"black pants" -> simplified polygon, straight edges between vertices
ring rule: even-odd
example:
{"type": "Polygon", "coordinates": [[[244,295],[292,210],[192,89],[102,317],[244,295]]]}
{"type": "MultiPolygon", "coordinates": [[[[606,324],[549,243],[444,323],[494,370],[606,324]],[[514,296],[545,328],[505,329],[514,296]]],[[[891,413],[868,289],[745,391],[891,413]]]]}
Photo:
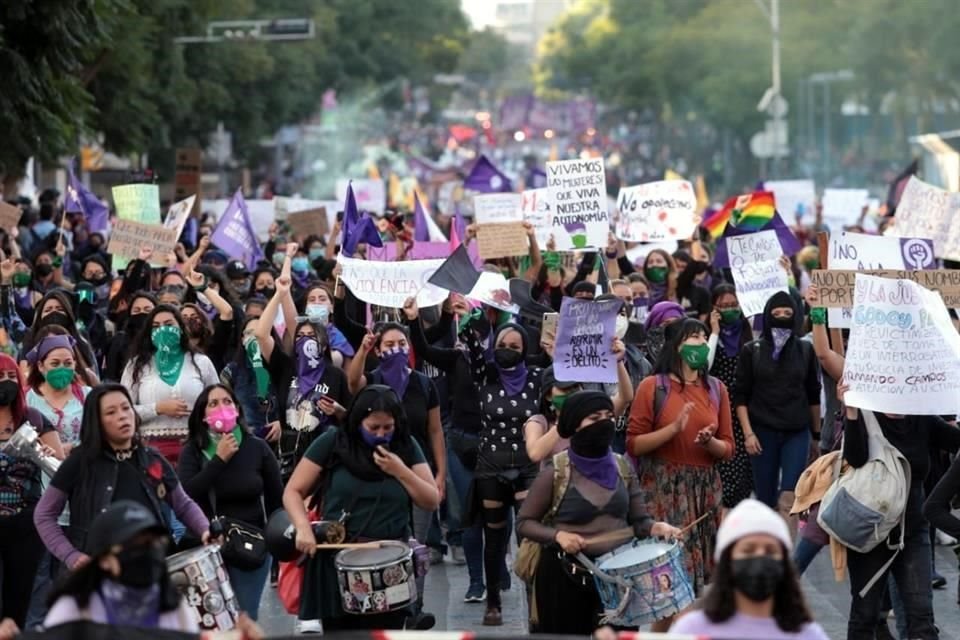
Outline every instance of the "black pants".
{"type": "Polygon", "coordinates": [[[31,508],[16,515],[0,517],[0,575],[2,575],[2,593],[0,593],[0,617],[10,617],[22,628],[25,622],[31,596],[31,589],[40,561],[45,549],[33,523],[33,509],[31,508]]]}
{"type": "Polygon", "coordinates": [[[581,568],[573,562],[554,545],[543,547],[534,579],[538,618],[537,633],[560,634],[587,637],[597,628],[603,608],[592,577],[587,570],[581,568]],[[569,569],[573,566],[577,567],[576,574],[569,569]]]}
{"type": "Polygon", "coordinates": [[[500,586],[502,579],[502,573],[510,532],[508,525],[510,509],[519,510],[521,501],[516,500],[516,494],[526,491],[532,481],[528,474],[515,470],[509,475],[479,478],[474,481],[475,498],[480,502],[484,532],[484,566],[487,589],[487,608],[501,608],[500,586]],[[488,507],[483,502],[493,502],[502,505],[497,507],[488,507]]]}

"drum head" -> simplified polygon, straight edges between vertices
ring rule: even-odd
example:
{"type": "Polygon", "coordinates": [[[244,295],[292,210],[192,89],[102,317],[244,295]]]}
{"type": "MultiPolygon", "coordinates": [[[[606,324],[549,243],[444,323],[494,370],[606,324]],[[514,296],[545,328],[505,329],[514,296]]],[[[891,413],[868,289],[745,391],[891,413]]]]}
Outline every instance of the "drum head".
{"type": "Polygon", "coordinates": [[[201,559],[210,555],[218,554],[219,546],[215,545],[206,546],[188,550],[169,556],[166,559],[168,570],[173,571],[180,569],[188,565],[196,563],[201,559]]]}
{"type": "Polygon", "coordinates": [[[378,567],[387,565],[403,558],[411,553],[409,548],[406,544],[395,541],[384,541],[379,548],[374,547],[362,549],[349,549],[341,551],[336,558],[336,565],[346,569],[353,568],[378,567]]]}
{"type": "Polygon", "coordinates": [[[644,543],[624,549],[615,551],[613,557],[608,558],[598,565],[601,570],[615,570],[639,565],[668,554],[675,544],[654,542],[656,543],[644,543]]]}

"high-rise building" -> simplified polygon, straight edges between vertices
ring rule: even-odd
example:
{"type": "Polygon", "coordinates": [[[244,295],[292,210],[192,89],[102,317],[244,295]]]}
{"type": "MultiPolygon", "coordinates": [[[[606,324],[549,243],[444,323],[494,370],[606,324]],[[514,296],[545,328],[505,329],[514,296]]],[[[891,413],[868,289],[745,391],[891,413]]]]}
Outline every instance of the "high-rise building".
{"type": "Polygon", "coordinates": [[[572,4],[574,0],[496,0],[496,6],[494,26],[508,41],[524,48],[531,56],[535,53],[538,42],[557,18],[572,4]]]}

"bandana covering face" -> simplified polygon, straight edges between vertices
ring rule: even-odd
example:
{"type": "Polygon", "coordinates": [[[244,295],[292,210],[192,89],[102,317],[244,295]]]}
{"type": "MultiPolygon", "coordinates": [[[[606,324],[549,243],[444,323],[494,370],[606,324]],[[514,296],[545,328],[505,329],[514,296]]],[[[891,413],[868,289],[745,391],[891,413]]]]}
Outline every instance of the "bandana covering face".
{"type": "Polygon", "coordinates": [[[409,354],[409,350],[402,348],[396,347],[382,351],[380,359],[380,368],[384,383],[394,390],[402,401],[409,382],[410,372],[408,366],[409,354]]]}
{"type": "Polygon", "coordinates": [[[140,588],[124,585],[106,578],[101,584],[99,591],[106,613],[108,621],[111,625],[119,625],[146,628],[155,628],[159,620],[160,598],[160,585],[154,585],[144,588],[140,588]]]}
{"type": "Polygon", "coordinates": [[[783,348],[792,335],[792,329],[777,328],[775,327],[770,329],[773,340],[773,360],[778,361],[783,348]]]}
{"type": "Polygon", "coordinates": [[[316,338],[311,336],[303,336],[295,341],[297,365],[297,389],[302,398],[318,385],[325,371],[325,361],[320,352],[319,344],[316,338]]]}
{"type": "Polygon", "coordinates": [[[180,341],[181,332],[179,327],[169,326],[162,326],[153,329],[151,335],[153,344],[156,348],[155,359],[159,377],[169,386],[174,386],[179,378],[185,357],[180,341]]]}

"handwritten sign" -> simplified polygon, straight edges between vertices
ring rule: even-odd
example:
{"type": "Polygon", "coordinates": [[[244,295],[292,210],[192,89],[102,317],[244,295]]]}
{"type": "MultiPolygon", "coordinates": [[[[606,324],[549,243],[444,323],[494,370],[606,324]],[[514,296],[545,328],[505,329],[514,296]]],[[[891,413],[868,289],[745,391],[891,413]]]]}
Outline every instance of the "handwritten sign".
{"type": "Polygon", "coordinates": [[[521,209],[524,221],[529,223],[534,227],[538,244],[541,249],[545,249],[549,243],[552,232],[553,220],[547,188],[524,190],[521,196],[521,209]]]}
{"type": "Polygon", "coordinates": [[[746,316],[761,314],[768,299],[776,292],[788,290],[787,274],[777,261],[783,252],[774,230],[767,230],[750,234],[726,238],[728,255],[740,306],[746,316]]]}
{"type": "Polygon", "coordinates": [[[290,228],[292,234],[301,241],[312,235],[323,237],[328,233],[328,217],[326,208],[320,206],[320,208],[294,212],[287,214],[286,221],[290,228]]]}
{"type": "Polygon", "coordinates": [[[528,237],[522,222],[509,222],[511,223],[488,224],[480,224],[477,228],[478,253],[483,260],[514,256],[527,255],[529,251],[528,237]]]}
{"type": "Polygon", "coordinates": [[[822,198],[822,218],[836,232],[841,231],[844,225],[852,225],[857,224],[864,206],[868,203],[869,191],[865,189],[847,189],[825,188],[822,198]]]}
{"type": "MultiPolygon", "coordinates": [[[[380,179],[361,179],[352,181],[353,189],[358,209],[362,211],[366,211],[377,214],[383,214],[386,206],[386,193],[384,181],[380,179]]],[[[336,184],[337,201],[341,203],[345,202],[347,189],[351,181],[346,179],[339,179],[336,184]]]]}
{"type": "Polygon", "coordinates": [[[517,222],[523,220],[523,213],[521,209],[521,194],[511,193],[494,193],[490,194],[475,195],[473,198],[475,222],[479,224],[517,222]]]}
{"type": "Polygon", "coordinates": [[[854,303],[854,291],[855,275],[861,274],[884,278],[909,280],[939,294],[947,308],[960,308],[960,271],[943,269],[937,270],[872,270],[860,271],[832,270],[816,270],[812,272],[812,282],[817,288],[821,306],[827,308],[852,307],[854,303]]]}
{"type": "Polygon", "coordinates": [[[0,199],[0,227],[8,231],[16,227],[19,223],[22,213],[20,207],[4,202],[0,199]]]}
{"type": "Polygon", "coordinates": [[[931,238],[936,257],[960,261],[960,193],[949,192],[922,181],[914,176],[910,178],[902,194],[896,213],[896,224],[891,232],[896,236],[931,238]]]}
{"type": "Polygon", "coordinates": [[[608,239],[610,221],[607,205],[605,176],[603,158],[582,160],[577,159],[551,162],[546,164],[548,194],[550,199],[550,208],[553,213],[554,240],[558,251],[567,251],[579,249],[605,247],[608,239]]]}
{"type": "Polygon", "coordinates": [[[159,186],[151,184],[131,184],[113,187],[112,194],[117,215],[121,219],[137,221],[147,224],[160,224],[161,220],[159,193],[159,186]]]}
{"type": "Polygon", "coordinates": [[[442,303],[450,292],[429,283],[428,280],[439,267],[443,264],[444,260],[423,260],[392,262],[369,261],[341,256],[337,259],[342,268],[340,278],[356,297],[365,302],[385,307],[401,308],[408,298],[415,297],[419,306],[424,308],[442,303]]]}
{"type": "Polygon", "coordinates": [[[615,228],[617,237],[625,241],[646,242],[690,238],[696,228],[695,216],[697,204],[695,192],[690,182],[683,180],[666,180],[621,188],[617,202],[618,217],[615,228]]]}
{"type": "Polygon", "coordinates": [[[897,280],[858,274],[855,281],[853,321],[844,368],[844,379],[850,387],[844,400],[849,406],[888,413],[918,415],[957,414],[960,409],[960,337],[952,325],[948,312],[939,295],[909,280],[897,280]]]}
{"type": "Polygon", "coordinates": [[[599,302],[565,297],[562,302],[556,333],[553,367],[556,379],[583,382],[613,383],[617,381],[617,369],[616,356],[610,351],[615,334],[616,317],[622,304],[619,300],[607,300],[599,302]]]}
{"type": "Polygon", "coordinates": [[[194,209],[197,196],[193,195],[184,200],[174,203],[168,210],[167,216],[164,222],[164,228],[175,230],[177,238],[179,238],[188,219],[194,209]]]}
{"type": "Polygon", "coordinates": [[[111,230],[108,248],[108,252],[114,256],[114,266],[119,258],[124,266],[128,261],[138,259],[141,248],[145,246],[153,249],[154,260],[156,264],[162,264],[162,258],[174,251],[179,235],[175,229],[170,229],[158,224],[147,224],[121,218],[116,221],[111,230]]]}
{"type": "Polygon", "coordinates": [[[778,211],[785,221],[789,222],[798,217],[812,213],[816,198],[815,183],[811,180],[791,180],[767,181],[763,183],[765,190],[774,192],[778,211]]]}

